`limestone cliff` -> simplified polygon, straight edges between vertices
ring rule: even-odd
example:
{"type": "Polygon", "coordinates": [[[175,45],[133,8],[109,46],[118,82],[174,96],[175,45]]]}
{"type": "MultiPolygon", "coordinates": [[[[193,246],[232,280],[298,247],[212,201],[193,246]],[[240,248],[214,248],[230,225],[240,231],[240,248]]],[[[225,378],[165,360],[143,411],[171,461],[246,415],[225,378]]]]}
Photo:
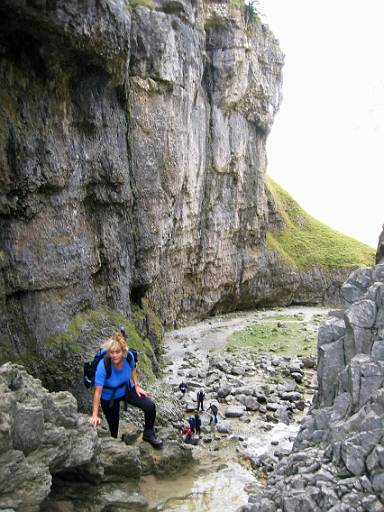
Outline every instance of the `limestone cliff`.
{"type": "Polygon", "coordinates": [[[240,510],[251,512],[270,512],[280,509],[289,512],[299,510],[349,512],[382,511],[384,506],[384,390],[384,264],[379,264],[373,267],[356,270],[343,285],[341,292],[344,298],[345,309],[332,311],[320,327],[318,338],[319,363],[318,368],[318,392],[311,411],[304,419],[292,453],[278,465],[269,480],[266,491],[240,510]]]}
{"type": "Polygon", "coordinates": [[[3,358],[47,357],[45,341],[66,332],[82,313],[106,308],[130,318],[133,306],[146,296],[167,327],[220,311],[271,303],[337,301],[338,289],[348,270],[326,272],[314,266],[303,273],[288,266],[266,244],[266,231],[280,222],[276,206],[263,181],[266,169],[266,138],[281,100],[281,73],[284,57],[271,31],[258,20],[247,20],[241,7],[190,0],[157,0],[151,7],[132,7],[124,0],[5,0],[0,4],[0,249],[0,335],[3,358]]]}

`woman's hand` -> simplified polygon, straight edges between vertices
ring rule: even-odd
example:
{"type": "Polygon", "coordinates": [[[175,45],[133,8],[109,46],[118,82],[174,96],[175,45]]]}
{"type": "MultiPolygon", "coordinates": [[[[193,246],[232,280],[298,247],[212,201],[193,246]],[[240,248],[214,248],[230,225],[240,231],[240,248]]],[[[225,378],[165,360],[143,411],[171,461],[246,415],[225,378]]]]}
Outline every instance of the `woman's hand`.
{"type": "Polygon", "coordinates": [[[144,390],[141,388],[139,384],[135,384],[135,390],[138,397],[144,396],[144,397],[148,396],[148,393],[144,390]]]}
{"type": "Polygon", "coordinates": [[[99,416],[95,416],[93,415],[89,417],[88,421],[92,426],[96,427],[101,424],[101,418],[99,416]]]}

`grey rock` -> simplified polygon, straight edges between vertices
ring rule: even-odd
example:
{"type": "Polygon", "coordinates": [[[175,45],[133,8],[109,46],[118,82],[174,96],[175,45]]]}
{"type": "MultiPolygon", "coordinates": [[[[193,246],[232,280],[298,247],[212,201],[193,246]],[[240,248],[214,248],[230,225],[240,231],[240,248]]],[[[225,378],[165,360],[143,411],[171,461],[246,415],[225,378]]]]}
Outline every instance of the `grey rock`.
{"type": "Polygon", "coordinates": [[[245,406],[247,410],[252,411],[256,411],[260,409],[260,404],[256,398],[254,397],[245,397],[244,401],[242,402],[245,406]]]}
{"type": "Polygon", "coordinates": [[[372,275],[372,268],[361,268],[363,269],[358,269],[351,273],[348,279],[343,285],[341,289],[341,295],[346,305],[352,304],[357,301],[362,297],[373,282],[372,275]]]}
{"type": "Polygon", "coordinates": [[[246,371],[246,370],[243,366],[237,365],[232,367],[231,372],[234,375],[244,375],[246,371]]]}
{"type": "Polygon", "coordinates": [[[74,398],[68,393],[49,393],[42,386],[40,381],[29,376],[23,367],[8,363],[0,367],[0,391],[3,397],[0,407],[1,428],[8,427],[8,435],[3,431],[1,438],[0,488],[1,504],[19,511],[19,503],[23,503],[25,510],[38,510],[40,504],[49,493],[53,474],[60,472],[75,471],[81,467],[82,478],[93,481],[94,470],[88,465],[95,461],[99,447],[99,442],[95,429],[90,428],[85,416],[78,414],[74,398]],[[16,376],[24,384],[13,391],[7,386],[16,376]]]}
{"type": "Polygon", "coordinates": [[[371,355],[373,359],[381,360],[384,361],[384,339],[379,339],[373,343],[372,348],[371,355]]]}
{"type": "Polygon", "coordinates": [[[318,346],[319,348],[323,345],[331,343],[343,337],[345,333],[346,328],[344,319],[337,318],[331,317],[331,318],[324,320],[321,324],[318,331],[318,346]]]}
{"type": "Polygon", "coordinates": [[[318,380],[319,384],[319,400],[322,405],[327,406],[332,404],[336,393],[336,387],[339,375],[345,366],[345,362],[344,343],[342,338],[336,341],[319,346],[318,380]]]}
{"type": "Polygon", "coordinates": [[[224,415],[229,418],[232,417],[240,417],[244,414],[245,410],[245,407],[238,405],[230,405],[225,411],[224,415]]]}
{"type": "Polygon", "coordinates": [[[217,391],[217,397],[220,398],[224,398],[228,396],[231,392],[232,391],[232,387],[230,386],[222,386],[224,387],[220,387],[217,391]]]}
{"type": "Polygon", "coordinates": [[[225,434],[230,434],[232,430],[231,427],[230,423],[227,421],[221,421],[217,423],[216,428],[217,432],[225,434]]]}

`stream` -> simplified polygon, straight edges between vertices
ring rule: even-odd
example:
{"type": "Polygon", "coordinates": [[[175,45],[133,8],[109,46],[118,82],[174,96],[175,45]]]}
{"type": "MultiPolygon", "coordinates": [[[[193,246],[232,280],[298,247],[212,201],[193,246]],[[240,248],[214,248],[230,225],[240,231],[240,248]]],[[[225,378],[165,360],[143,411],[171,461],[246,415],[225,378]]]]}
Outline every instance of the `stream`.
{"type": "MultiPolygon", "coordinates": [[[[272,456],[276,449],[290,451],[295,436],[300,426],[299,422],[309,405],[316,383],[314,370],[306,370],[306,376],[311,385],[305,392],[306,404],[303,411],[296,411],[290,423],[278,422],[266,429],[264,418],[259,414],[249,414],[247,423],[236,418],[225,418],[221,412],[221,420],[230,421],[231,435],[223,435],[215,433],[206,439],[203,434],[198,446],[193,447],[193,457],[196,462],[182,472],[167,479],[150,476],[141,478],[140,491],[148,502],[150,511],[197,512],[219,510],[223,512],[232,512],[248,502],[248,492],[254,492],[265,484],[265,475],[255,479],[255,473],[249,463],[250,459],[267,454],[272,456]]],[[[203,376],[208,369],[208,357],[215,353],[222,353],[231,334],[257,322],[275,315],[290,317],[295,320],[294,315],[301,315],[301,322],[316,334],[318,326],[311,320],[317,315],[326,315],[329,309],[318,307],[290,307],[270,310],[245,312],[214,317],[190,326],[167,333],[165,340],[165,348],[169,363],[168,370],[164,379],[176,389],[181,380],[204,383],[203,376]],[[201,363],[189,372],[185,359],[191,352],[201,363]]],[[[253,370],[241,379],[247,387],[265,383],[265,375],[253,370]]],[[[209,415],[203,412],[202,419],[203,426],[208,424],[209,415]]],[[[195,395],[200,386],[195,387],[189,396],[195,395]]],[[[185,418],[194,413],[186,411],[185,418]]],[[[285,323],[289,324],[290,320],[285,319],[285,323]]]]}

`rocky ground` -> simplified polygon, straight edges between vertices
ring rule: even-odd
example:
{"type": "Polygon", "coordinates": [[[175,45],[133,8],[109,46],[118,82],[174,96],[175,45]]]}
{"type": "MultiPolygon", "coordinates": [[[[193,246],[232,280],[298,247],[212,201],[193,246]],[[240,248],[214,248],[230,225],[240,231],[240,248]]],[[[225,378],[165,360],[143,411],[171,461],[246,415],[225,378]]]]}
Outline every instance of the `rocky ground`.
{"type": "MultiPolygon", "coordinates": [[[[152,497],[152,506],[166,506],[155,510],[195,511],[200,509],[213,510],[219,501],[222,510],[232,511],[248,500],[248,495],[263,486],[267,476],[279,461],[289,453],[304,411],[309,405],[316,386],[314,369],[316,361],[313,355],[295,354],[266,353],[250,350],[232,349],[227,351],[231,334],[256,324],[275,322],[276,330],[284,332],[291,323],[300,322],[304,339],[308,339],[317,329],[318,315],[327,313],[326,308],[286,308],[278,310],[242,313],[213,318],[189,327],[169,333],[166,338],[166,372],[165,381],[171,385],[184,413],[184,420],[193,415],[197,405],[196,396],[198,390],[203,389],[205,393],[205,409],[212,403],[217,403],[219,410],[219,420],[215,429],[209,423],[211,415],[205,411],[202,415],[202,433],[197,446],[192,447],[193,457],[199,470],[194,470],[194,481],[186,484],[187,476],[183,474],[176,477],[176,488],[180,485],[184,494],[180,493],[176,502],[168,497],[161,500],[160,493],[152,497]],[[177,387],[182,380],[189,385],[184,397],[177,387]]],[[[157,486],[164,486],[164,482],[155,481],[157,486]]]]}
{"type": "Polygon", "coordinates": [[[294,444],[292,453],[277,465],[264,492],[255,494],[250,499],[250,503],[242,508],[242,512],[295,512],[299,510],[314,512],[382,512],[384,508],[384,362],[384,264],[373,267],[359,269],[352,273],[342,288],[346,309],[331,312],[319,329],[318,344],[319,357],[318,368],[318,391],[313,406],[304,420],[294,444]]]}
{"type": "Polygon", "coordinates": [[[157,428],[166,445],[160,453],[141,441],[142,414],[131,408],[122,414],[119,440],[111,439],[104,420],[97,432],[87,424],[87,416],[77,412],[76,401],[69,392],[49,393],[20,366],[8,363],[1,367],[0,382],[3,400],[0,406],[1,432],[0,508],[15,512],[112,512],[147,510],[170,510],[179,511],[212,510],[219,506],[224,511],[233,511],[263,486],[267,475],[290,450],[302,416],[315,390],[314,375],[315,358],[306,350],[309,355],[266,353],[230,346],[230,335],[239,330],[268,322],[273,322],[276,336],[288,336],[290,324],[299,323],[303,339],[311,340],[317,328],[317,309],[304,308],[262,312],[240,313],[211,319],[167,335],[164,380],[147,385],[157,404],[158,412],[157,428]],[[196,408],[196,393],[202,387],[206,393],[205,406],[215,401],[219,408],[219,422],[214,429],[209,424],[210,414],[202,413],[202,434],[196,446],[183,443],[179,436],[178,427],[196,408]],[[178,391],[178,384],[182,379],[189,385],[185,397],[178,391]]]}

